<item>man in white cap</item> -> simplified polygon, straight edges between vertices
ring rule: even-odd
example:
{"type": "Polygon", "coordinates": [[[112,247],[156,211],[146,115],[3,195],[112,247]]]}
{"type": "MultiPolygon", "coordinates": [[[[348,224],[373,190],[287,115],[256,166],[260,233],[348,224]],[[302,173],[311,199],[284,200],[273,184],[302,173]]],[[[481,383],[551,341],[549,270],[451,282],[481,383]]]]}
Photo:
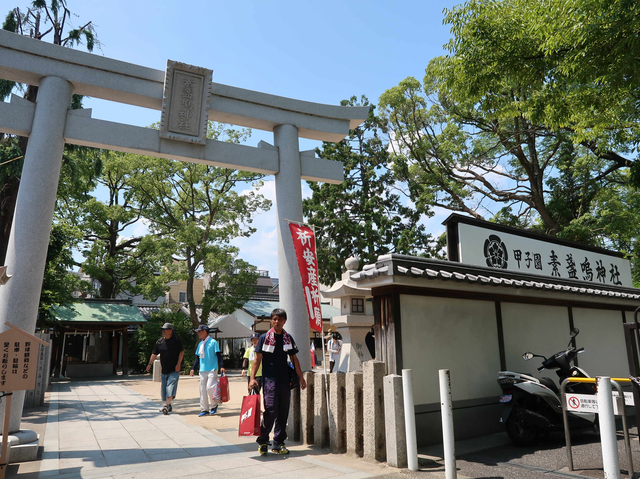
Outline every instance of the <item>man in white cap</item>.
{"type": "Polygon", "coordinates": [[[165,403],[160,410],[165,415],[172,411],[171,401],[175,398],[177,391],[177,386],[184,354],[183,346],[180,340],[173,332],[173,327],[171,323],[165,323],[162,327],[162,333],[163,337],[158,340],[154,346],[146,371],[149,372],[154,362],[158,355],[160,356],[161,370],[161,398],[165,403]]]}
{"type": "Polygon", "coordinates": [[[196,360],[189,374],[193,377],[195,370],[199,370],[200,382],[200,406],[201,410],[198,416],[214,415],[217,411],[218,406],[221,402],[221,397],[218,379],[218,368],[223,374],[225,371],[222,355],[217,341],[209,336],[209,327],[201,323],[195,331],[201,341],[196,348],[196,360]]]}

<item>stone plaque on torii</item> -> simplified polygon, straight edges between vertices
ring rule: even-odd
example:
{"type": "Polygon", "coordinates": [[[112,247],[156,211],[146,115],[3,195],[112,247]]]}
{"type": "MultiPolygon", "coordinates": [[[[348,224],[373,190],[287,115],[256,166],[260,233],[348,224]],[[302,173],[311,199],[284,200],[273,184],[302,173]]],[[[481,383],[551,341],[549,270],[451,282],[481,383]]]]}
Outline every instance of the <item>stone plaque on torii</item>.
{"type": "MultiPolygon", "coordinates": [[[[29,137],[6,259],[7,274],[13,276],[11,281],[0,288],[0,324],[9,320],[26,331],[34,331],[64,144],[67,143],[275,175],[278,263],[280,282],[280,303],[290,316],[287,328],[294,338],[306,338],[309,333],[305,302],[298,276],[296,260],[286,219],[301,222],[303,218],[301,180],[321,181],[339,184],[343,181],[342,163],[316,158],[313,151],[299,151],[299,137],[331,142],[339,141],[367,118],[369,108],[334,106],[295,100],[215,83],[206,78],[206,70],[170,61],[174,73],[152,69],[50,44],[0,30],[0,78],[39,87],[36,104],[12,95],[10,103],[0,102],[0,132],[29,137]],[[91,110],[69,110],[72,93],[158,110],[168,107],[164,114],[164,127],[162,131],[91,118],[91,110]],[[202,131],[196,129],[197,117],[208,109],[208,120],[274,132],[274,146],[261,142],[257,148],[200,138],[202,131]],[[200,84],[208,104],[179,104],[189,96],[183,94],[184,80],[190,73],[205,79],[200,84]],[[187,117],[194,122],[179,124],[187,117]],[[167,77],[173,84],[167,87],[167,77]]],[[[17,396],[11,416],[11,431],[19,429],[23,398],[17,396]]],[[[300,355],[302,369],[310,369],[310,355],[300,355]]]]}

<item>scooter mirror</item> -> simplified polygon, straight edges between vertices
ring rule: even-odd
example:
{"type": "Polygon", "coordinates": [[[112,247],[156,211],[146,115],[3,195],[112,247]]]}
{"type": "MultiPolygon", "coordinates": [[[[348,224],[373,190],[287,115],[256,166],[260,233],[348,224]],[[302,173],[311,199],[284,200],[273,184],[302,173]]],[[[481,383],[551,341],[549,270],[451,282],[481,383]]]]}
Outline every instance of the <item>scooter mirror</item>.
{"type": "Polygon", "coordinates": [[[529,360],[533,358],[534,356],[534,354],[530,352],[527,352],[522,355],[523,360],[529,360]]]}
{"type": "Polygon", "coordinates": [[[579,329],[577,328],[573,328],[571,331],[571,336],[572,338],[576,337],[579,333],[579,329]]]}

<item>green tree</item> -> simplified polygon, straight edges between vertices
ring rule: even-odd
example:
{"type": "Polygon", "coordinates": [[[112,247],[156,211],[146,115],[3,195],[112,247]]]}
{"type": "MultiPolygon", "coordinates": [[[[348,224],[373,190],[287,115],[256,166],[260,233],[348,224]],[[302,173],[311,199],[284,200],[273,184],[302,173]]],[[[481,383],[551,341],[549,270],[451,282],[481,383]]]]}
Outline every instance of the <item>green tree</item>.
{"type": "Polygon", "coordinates": [[[181,340],[184,350],[184,358],[182,366],[182,371],[188,371],[192,368],[195,358],[195,348],[197,341],[190,318],[180,311],[160,310],[152,313],[148,319],[146,324],[135,332],[132,337],[129,346],[129,359],[128,363],[130,368],[135,372],[143,372],[145,369],[156,341],[162,337],[162,325],[167,322],[171,323],[174,328],[174,333],[181,340]]]}
{"type": "MultiPolygon", "coordinates": [[[[222,271],[232,271],[238,263],[231,261],[235,256],[236,249],[229,247],[229,241],[238,236],[248,236],[255,231],[251,226],[253,213],[270,208],[270,201],[252,191],[247,193],[239,192],[239,188],[253,184],[258,186],[263,175],[192,163],[182,163],[164,159],[142,158],[138,172],[135,176],[134,193],[139,202],[145,204],[145,216],[148,220],[152,239],[172,242],[172,264],[165,266],[171,271],[170,278],[187,282],[187,301],[194,326],[207,322],[211,307],[225,303],[215,300],[210,292],[198,318],[194,296],[194,280],[204,273],[215,272],[211,268],[227,264],[222,271]]],[[[240,144],[246,139],[251,131],[230,129],[222,124],[210,124],[208,137],[240,144]]],[[[236,297],[238,306],[243,304],[249,296],[243,294],[236,297]]],[[[215,276],[211,284],[215,287],[217,283],[215,276]]]]}
{"type": "Polygon", "coordinates": [[[338,185],[307,182],[313,194],[303,202],[304,213],[310,224],[316,227],[318,261],[321,281],[327,284],[332,284],[341,277],[345,260],[351,256],[359,257],[361,265],[376,261],[379,255],[390,253],[425,255],[432,252],[432,238],[419,223],[422,214],[433,216],[428,204],[421,205],[421,214],[414,208],[402,204],[401,189],[397,187],[392,172],[388,169],[389,157],[388,148],[381,135],[384,124],[374,112],[373,107],[364,96],[359,100],[355,97],[340,103],[344,106],[372,106],[366,122],[350,132],[348,137],[338,143],[325,143],[317,152],[321,158],[339,161],[344,165],[345,181],[338,185]]]}
{"type": "Polygon", "coordinates": [[[142,223],[146,204],[140,201],[133,191],[133,187],[136,183],[134,176],[139,169],[140,162],[147,161],[139,156],[102,150],[93,150],[89,156],[93,156],[101,166],[101,171],[92,182],[84,182],[90,189],[73,200],[68,200],[58,209],[69,221],[75,223],[81,231],[83,243],[82,253],[85,258],[81,265],[83,271],[101,284],[97,297],[113,299],[123,294],[131,296],[141,294],[152,301],[164,294],[166,287],[158,273],[167,262],[169,242],[142,235],[128,237],[122,236],[129,226],[142,223]]]}
{"type": "MultiPolygon", "coordinates": [[[[52,42],[57,45],[72,47],[83,43],[90,52],[99,44],[91,21],[77,28],[69,27],[70,20],[73,15],[67,7],[66,0],[35,0],[25,9],[15,8],[9,11],[3,23],[2,29],[41,40],[51,34],[52,42]]],[[[17,141],[6,135],[0,134],[0,149],[4,150],[0,155],[3,161],[15,160],[0,169],[0,262],[4,263],[20,180],[23,159],[27,146],[27,138],[19,137],[17,141]]],[[[0,79],[0,100],[7,98],[12,92],[23,91],[25,99],[35,103],[38,87],[31,85],[26,86],[0,79]]],[[[81,108],[81,97],[74,94],[71,108],[81,108]]]]}

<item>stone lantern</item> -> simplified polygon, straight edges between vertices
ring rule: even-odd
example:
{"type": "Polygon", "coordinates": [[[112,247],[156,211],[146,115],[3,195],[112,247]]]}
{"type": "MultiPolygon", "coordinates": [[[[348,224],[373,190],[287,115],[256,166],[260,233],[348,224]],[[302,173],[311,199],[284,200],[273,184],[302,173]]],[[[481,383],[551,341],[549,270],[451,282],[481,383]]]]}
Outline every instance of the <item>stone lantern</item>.
{"type": "Polygon", "coordinates": [[[342,337],[343,344],[338,362],[334,371],[344,372],[362,371],[362,363],[372,359],[370,354],[365,344],[365,337],[374,324],[373,309],[372,302],[366,300],[371,298],[370,289],[359,287],[355,281],[351,280],[350,276],[358,271],[359,261],[352,257],[345,261],[346,271],[342,275],[342,279],[334,284],[328,290],[321,292],[324,298],[340,299],[341,315],[331,318],[331,324],[342,337]]]}

